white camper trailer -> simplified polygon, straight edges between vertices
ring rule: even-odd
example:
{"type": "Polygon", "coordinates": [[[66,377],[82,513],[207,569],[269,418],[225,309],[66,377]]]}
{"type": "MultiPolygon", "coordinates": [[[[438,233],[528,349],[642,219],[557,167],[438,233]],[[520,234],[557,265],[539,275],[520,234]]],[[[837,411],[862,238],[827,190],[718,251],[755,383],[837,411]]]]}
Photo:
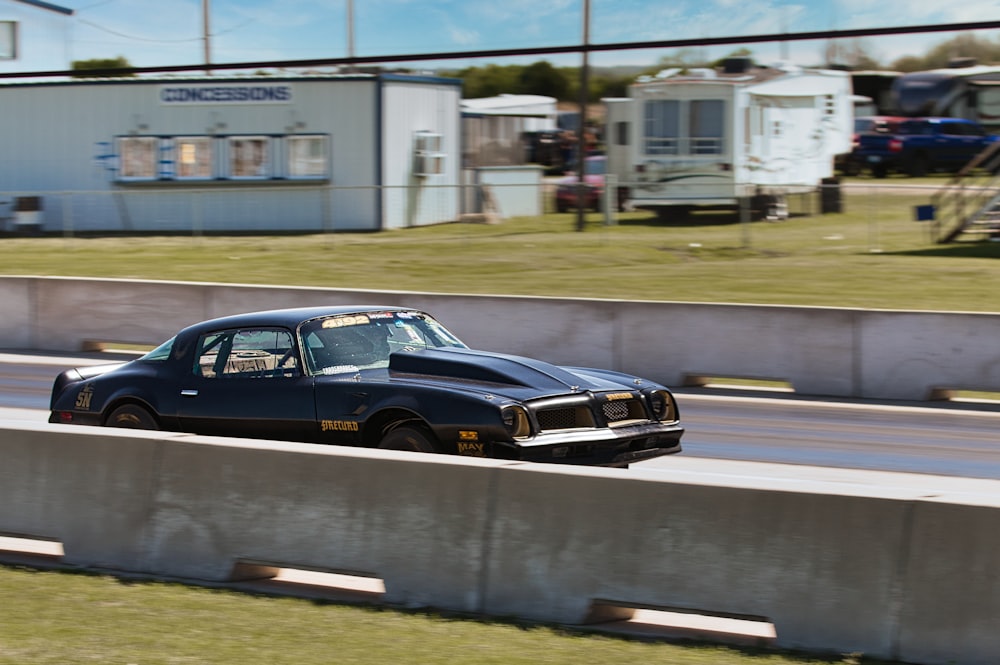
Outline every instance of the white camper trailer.
{"type": "Polygon", "coordinates": [[[785,67],[756,67],[743,58],[727,60],[719,69],[669,70],[630,85],[628,98],[606,99],[608,172],[614,175],[619,187],[619,201],[629,201],[634,208],[655,210],[664,219],[696,207],[738,209],[744,201],[758,214],[783,215],[786,194],[813,191],[833,175],[834,156],[851,151],[853,116],[850,78],[846,72],[785,67]]]}

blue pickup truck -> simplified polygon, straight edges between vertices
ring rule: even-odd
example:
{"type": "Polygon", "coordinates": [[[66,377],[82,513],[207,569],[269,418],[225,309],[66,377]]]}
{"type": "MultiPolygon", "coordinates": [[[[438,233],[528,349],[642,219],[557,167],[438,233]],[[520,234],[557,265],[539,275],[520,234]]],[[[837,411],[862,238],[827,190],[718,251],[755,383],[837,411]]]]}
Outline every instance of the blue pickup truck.
{"type": "Polygon", "coordinates": [[[937,170],[957,171],[993,142],[1000,140],[1000,136],[989,134],[976,122],[955,118],[930,117],[901,120],[891,133],[883,132],[866,133],[858,135],[852,158],[855,162],[867,166],[876,177],[884,177],[895,171],[914,176],[921,176],[937,170]]]}

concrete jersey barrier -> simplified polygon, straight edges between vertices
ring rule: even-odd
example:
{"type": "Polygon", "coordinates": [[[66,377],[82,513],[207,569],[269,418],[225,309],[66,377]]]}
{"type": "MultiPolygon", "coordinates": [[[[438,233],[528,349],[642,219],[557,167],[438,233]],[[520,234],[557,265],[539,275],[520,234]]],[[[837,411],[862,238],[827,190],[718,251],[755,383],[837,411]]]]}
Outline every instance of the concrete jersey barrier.
{"type": "Polygon", "coordinates": [[[923,400],[941,397],[953,390],[1000,391],[1000,314],[921,312],[751,305],[628,301],[416,293],[411,292],[46,277],[0,277],[0,306],[6,314],[0,322],[0,337],[8,348],[72,351],[100,342],[159,343],[186,325],[218,316],[263,309],[326,304],[380,304],[409,306],[430,312],[473,347],[534,357],[559,364],[605,367],[645,376],[670,386],[696,385],[713,376],[788,381],[797,392],[814,395],[876,399],[923,400]]]}
{"type": "Polygon", "coordinates": [[[3,426],[0,433],[0,533],[60,541],[68,565],[218,582],[270,575],[279,567],[349,572],[382,578],[386,603],[569,624],[624,617],[637,607],[756,617],[774,623],[779,647],[851,653],[918,663],[987,665],[1000,649],[1000,527],[1000,482],[941,477],[678,458],[665,470],[571,468],[382,451],[65,426],[3,426]]]}

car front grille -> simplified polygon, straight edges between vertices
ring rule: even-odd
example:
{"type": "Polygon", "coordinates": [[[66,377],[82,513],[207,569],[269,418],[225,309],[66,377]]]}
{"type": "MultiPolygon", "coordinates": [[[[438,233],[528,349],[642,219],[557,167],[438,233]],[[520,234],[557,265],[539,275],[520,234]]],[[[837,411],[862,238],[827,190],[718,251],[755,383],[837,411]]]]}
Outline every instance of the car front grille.
{"type": "Polygon", "coordinates": [[[630,421],[646,419],[647,415],[644,407],[642,403],[639,399],[632,398],[627,400],[618,400],[603,402],[602,407],[603,415],[607,423],[611,425],[625,421],[630,421]]]}
{"type": "Polygon", "coordinates": [[[573,406],[543,409],[537,412],[536,416],[540,429],[544,431],[591,427],[595,426],[593,415],[585,405],[573,406]]]}
{"type": "MultiPolygon", "coordinates": [[[[588,405],[562,406],[540,409],[534,413],[539,426],[542,431],[562,430],[580,428],[591,428],[598,426],[595,420],[594,414],[588,405]]],[[[631,398],[629,399],[610,400],[600,403],[601,415],[606,425],[613,426],[647,419],[647,414],[641,398],[631,398]]]]}

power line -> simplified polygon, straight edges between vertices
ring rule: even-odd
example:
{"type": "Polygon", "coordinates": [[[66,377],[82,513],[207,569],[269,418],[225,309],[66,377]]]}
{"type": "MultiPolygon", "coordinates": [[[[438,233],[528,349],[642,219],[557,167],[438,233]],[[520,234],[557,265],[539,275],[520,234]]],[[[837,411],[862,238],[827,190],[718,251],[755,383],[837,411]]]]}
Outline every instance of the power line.
{"type": "MultiPolygon", "coordinates": [[[[158,39],[135,36],[116,31],[93,22],[83,19],[77,19],[79,23],[84,24],[95,29],[123,38],[135,41],[151,43],[185,43],[197,41],[201,41],[204,37],[200,35],[196,37],[185,38],[181,39],[158,39]]],[[[242,28],[256,20],[251,18],[246,20],[239,24],[229,28],[212,33],[210,36],[217,36],[229,33],[242,28]]],[[[204,69],[204,65],[198,68],[204,69]]]]}
{"type": "MultiPolygon", "coordinates": [[[[892,35],[974,31],[1000,28],[1000,21],[979,21],[958,23],[791,33],[773,33],[757,35],[597,44],[592,43],[551,47],[539,47],[474,51],[424,53],[294,60],[199,64],[99,70],[88,70],[88,74],[94,76],[120,76],[126,74],[163,73],[205,70],[237,70],[279,68],[285,69],[348,65],[380,64],[446,60],[548,55],[574,53],[679,48],[695,46],[713,46],[772,42],[838,39],[892,35]]],[[[78,75],[79,71],[69,70],[29,72],[0,72],[0,79],[35,77],[42,78],[78,75]]]]}

